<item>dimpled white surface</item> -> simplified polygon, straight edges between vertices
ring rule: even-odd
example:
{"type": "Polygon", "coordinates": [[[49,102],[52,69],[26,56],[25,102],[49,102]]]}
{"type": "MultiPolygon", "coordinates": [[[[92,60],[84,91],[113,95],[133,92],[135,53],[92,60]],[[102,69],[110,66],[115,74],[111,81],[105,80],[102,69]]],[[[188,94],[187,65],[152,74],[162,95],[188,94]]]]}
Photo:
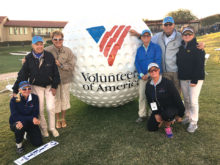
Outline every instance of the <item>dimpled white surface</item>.
{"type": "MultiPolygon", "coordinates": [[[[72,21],[66,25],[63,31],[64,35],[64,45],[70,48],[73,52],[75,56],[76,63],[73,75],[74,75],[72,84],[71,85],[71,92],[78,98],[82,101],[86,103],[94,106],[103,107],[116,107],[122,105],[135,99],[138,95],[138,79],[137,74],[134,63],[135,59],[136,51],[141,44],[140,40],[137,37],[131,36],[129,32],[124,39],[124,41],[117,53],[114,60],[113,64],[110,66],[108,62],[108,57],[105,57],[99,46],[102,39],[105,33],[110,31],[114,25],[121,26],[119,25],[131,26],[131,29],[134,29],[139,32],[140,32],[148,27],[142,20],[138,21],[126,21],[122,19],[117,21],[105,20],[72,21]],[[97,44],[86,28],[98,27],[99,26],[103,26],[105,30],[97,44]]],[[[109,38],[113,37],[114,33],[109,38]]],[[[111,46],[110,50],[113,48],[111,46]]]]}

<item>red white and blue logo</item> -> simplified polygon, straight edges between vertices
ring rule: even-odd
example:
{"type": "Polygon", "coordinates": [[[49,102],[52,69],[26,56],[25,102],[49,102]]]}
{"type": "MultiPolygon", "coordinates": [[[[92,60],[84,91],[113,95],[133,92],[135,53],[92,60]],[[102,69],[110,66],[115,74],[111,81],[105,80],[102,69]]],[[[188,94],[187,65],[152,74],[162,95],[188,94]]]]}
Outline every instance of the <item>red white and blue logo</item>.
{"type": "Polygon", "coordinates": [[[125,38],[127,35],[131,27],[132,26],[119,25],[121,26],[116,25],[112,27],[112,28],[110,31],[106,31],[105,27],[104,26],[100,26],[88,28],[86,29],[97,44],[99,44],[100,53],[101,51],[105,57],[108,58],[108,62],[109,66],[112,66],[116,57],[118,50],[120,50],[125,38]]]}

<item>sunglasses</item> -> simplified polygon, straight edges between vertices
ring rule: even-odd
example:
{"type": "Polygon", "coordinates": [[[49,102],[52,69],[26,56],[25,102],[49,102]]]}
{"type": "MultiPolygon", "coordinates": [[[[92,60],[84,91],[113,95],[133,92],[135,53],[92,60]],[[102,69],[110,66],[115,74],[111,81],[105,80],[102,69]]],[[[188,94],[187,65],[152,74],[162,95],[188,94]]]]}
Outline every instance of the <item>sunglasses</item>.
{"type": "Polygon", "coordinates": [[[151,35],[142,35],[142,37],[146,38],[151,37],[151,35]]]}
{"type": "Polygon", "coordinates": [[[27,88],[22,88],[22,92],[23,91],[31,90],[31,87],[27,88]]]}
{"type": "Polygon", "coordinates": [[[160,69],[157,68],[149,70],[150,73],[155,72],[156,72],[160,69]]]}
{"type": "Polygon", "coordinates": [[[54,41],[63,41],[63,38],[53,38],[54,41]]]}
{"type": "Polygon", "coordinates": [[[184,33],[183,36],[192,36],[194,34],[192,33],[184,33]]]}
{"type": "Polygon", "coordinates": [[[165,27],[170,26],[174,25],[172,24],[174,23],[165,23],[164,25],[165,27]]]}

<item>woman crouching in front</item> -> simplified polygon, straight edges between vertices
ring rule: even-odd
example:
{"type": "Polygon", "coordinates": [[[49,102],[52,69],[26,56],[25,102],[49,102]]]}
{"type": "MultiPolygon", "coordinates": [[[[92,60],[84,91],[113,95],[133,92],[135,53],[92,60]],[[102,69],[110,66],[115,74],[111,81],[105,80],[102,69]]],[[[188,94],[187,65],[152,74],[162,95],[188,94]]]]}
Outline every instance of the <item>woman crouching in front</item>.
{"type": "Polygon", "coordinates": [[[184,114],[185,109],[179,94],[173,83],[169,80],[165,78],[160,75],[160,70],[159,66],[155,63],[152,63],[148,65],[148,71],[151,78],[151,80],[147,83],[146,87],[146,91],[145,91],[148,104],[149,104],[152,111],[152,113],[148,121],[147,125],[147,129],[150,131],[157,131],[164,122],[165,126],[165,131],[168,138],[172,138],[173,136],[171,125],[173,123],[175,118],[177,122],[181,122],[184,114]]]}
{"type": "Polygon", "coordinates": [[[27,139],[30,140],[31,144],[35,146],[39,146],[43,144],[42,139],[41,133],[39,127],[40,122],[38,118],[39,114],[39,103],[38,96],[31,94],[31,86],[28,81],[23,81],[19,83],[19,92],[17,96],[18,97],[13,97],[10,102],[10,107],[11,115],[9,119],[10,127],[12,131],[13,131],[15,135],[17,151],[18,153],[22,153],[24,150],[22,143],[26,131],[27,134],[27,139]]]}

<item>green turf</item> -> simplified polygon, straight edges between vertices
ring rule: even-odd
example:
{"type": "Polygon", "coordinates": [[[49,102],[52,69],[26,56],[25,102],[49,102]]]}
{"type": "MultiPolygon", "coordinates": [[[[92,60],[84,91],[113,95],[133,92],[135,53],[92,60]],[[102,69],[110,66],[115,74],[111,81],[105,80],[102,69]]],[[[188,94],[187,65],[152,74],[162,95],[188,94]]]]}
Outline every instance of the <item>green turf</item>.
{"type": "MultiPolygon", "coordinates": [[[[206,40],[206,45],[207,53],[212,54],[207,64],[206,69],[208,73],[201,92],[200,99],[199,128],[193,135],[186,131],[187,126],[179,124],[175,124],[173,129],[174,137],[173,139],[166,138],[163,128],[156,132],[149,132],[145,130],[146,123],[138,124],[134,122],[137,117],[138,105],[138,101],[136,100],[118,108],[98,108],[87,105],[71,95],[71,109],[67,111],[67,128],[59,129],[60,137],[54,139],[51,135],[49,138],[44,138],[45,143],[51,140],[59,141],[59,145],[29,161],[27,164],[51,164],[56,165],[60,164],[67,165],[71,164],[76,165],[98,164],[101,165],[131,165],[159,165],[215,165],[220,164],[220,83],[220,67],[215,58],[215,51],[211,52],[213,48],[220,46],[220,44],[215,46],[209,44],[213,41],[206,40]]],[[[14,160],[20,157],[15,151],[14,134],[10,131],[8,122],[9,112],[9,93],[0,94],[0,164],[13,164],[14,160]]],[[[34,149],[29,143],[25,143],[26,154],[34,149]]],[[[0,82],[0,91],[6,84],[6,82],[0,82]]],[[[220,39],[214,41],[220,43],[220,39]]],[[[206,37],[199,40],[204,41],[206,37]]],[[[218,33],[212,35],[212,37],[206,36],[211,38],[218,33]]]]}
{"type": "Polygon", "coordinates": [[[21,59],[25,56],[20,56],[10,55],[11,52],[24,51],[30,51],[31,47],[25,45],[25,47],[19,46],[2,47],[0,47],[0,74],[3,73],[14,72],[18,71],[21,67],[22,63],[21,65],[21,59]]]}

